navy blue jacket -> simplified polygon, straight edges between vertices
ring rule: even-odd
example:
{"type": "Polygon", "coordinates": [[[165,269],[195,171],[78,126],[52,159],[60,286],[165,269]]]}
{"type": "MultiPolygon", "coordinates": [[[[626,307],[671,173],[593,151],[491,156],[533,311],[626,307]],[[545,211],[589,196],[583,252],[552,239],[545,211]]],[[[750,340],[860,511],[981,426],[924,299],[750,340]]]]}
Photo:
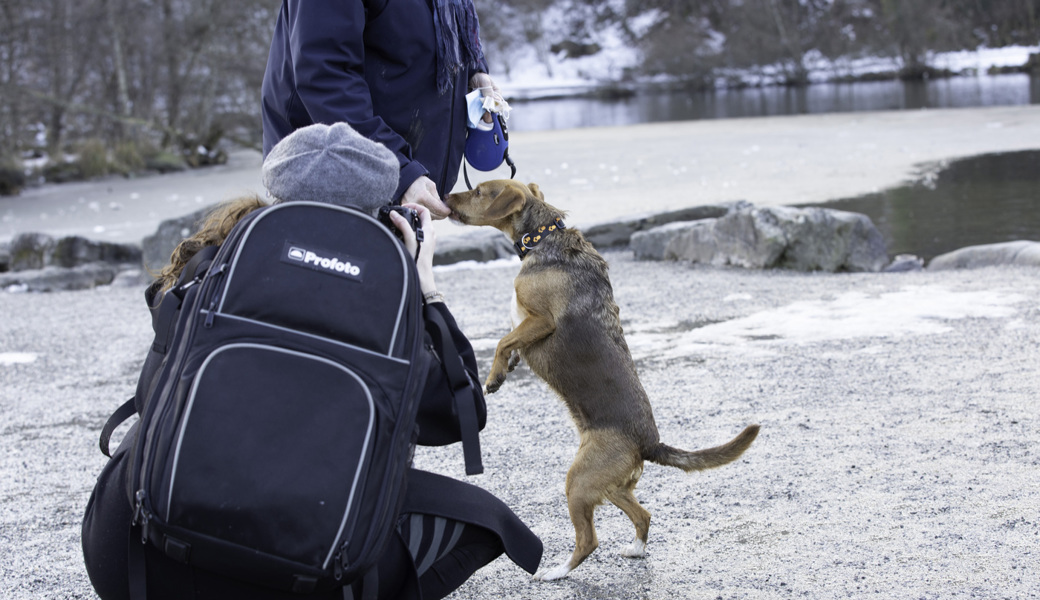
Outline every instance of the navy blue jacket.
{"type": "Polygon", "coordinates": [[[396,200],[419,176],[428,175],[435,183],[441,196],[450,192],[457,179],[466,137],[466,98],[469,78],[477,71],[459,71],[454,88],[441,95],[436,85],[436,45],[432,7],[430,0],[284,0],[277,20],[262,88],[264,155],[281,139],[300,127],[316,123],[347,122],[366,137],[382,143],[395,152],[402,166],[396,200]]]}

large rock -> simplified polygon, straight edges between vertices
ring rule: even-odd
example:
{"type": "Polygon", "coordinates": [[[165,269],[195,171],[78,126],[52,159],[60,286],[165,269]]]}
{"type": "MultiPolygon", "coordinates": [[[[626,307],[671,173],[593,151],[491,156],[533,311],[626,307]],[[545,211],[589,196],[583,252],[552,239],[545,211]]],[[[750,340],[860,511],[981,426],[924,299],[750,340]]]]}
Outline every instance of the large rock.
{"type": "Polygon", "coordinates": [[[509,240],[500,231],[486,228],[480,230],[455,236],[438,239],[434,261],[435,265],[451,264],[466,261],[474,261],[483,262],[517,256],[509,240]]]}
{"type": "Polygon", "coordinates": [[[583,233],[587,240],[597,248],[608,248],[626,246],[630,243],[631,237],[634,233],[647,230],[670,223],[684,221],[693,221],[724,216],[734,207],[735,203],[730,204],[698,206],[666,212],[642,215],[618,221],[598,224],[583,229],[583,233]]]}
{"type": "Polygon", "coordinates": [[[38,233],[23,233],[15,237],[11,242],[7,251],[9,255],[7,269],[13,272],[43,269],[50,266],[70,268],[93,263],[120,264],[140,264],[141,250],[137,246],[90,240],[79,236],[72,236],[56,239],[48,234],[38,233]]]}
{"type": "Polygon", "coordinates": [[[71,236],[59,239],[53,248],[51,264],[61,267],[71,268],[80,265],[97,262],[112,264],[141,264],[142,252],[139,247],[131,245],[96,241],[78,236],[71,236]]]}
{"type": "Polygon", "coordinates": [[[46,292],[65,290],[82,290],[111,284],[125,267],[120,265],[99,262],[79,265],[72,268],[49,266],[39,269],[26,270],[0,274],[0,290],[15,291],[46,292]]]}
{"type": "Polygon", "coordinates": [[[154,234],[146,237],[142,240],[142,260],[147,271],[157,273],[169,262],[172,252],[181,241],[195,233],[205,219],[218,205],[212,205],[189,214],[162,221],[154,234]]]}
{"type": "Polygon", "coordinates": [[[689,222],[680,222],[633,234],[631,244],[635,256],[640,259],[683,260],[720,266],[732,265],[747,268],[783,268],[807,271],[880,271],[888,261],[883,237],[866,215],[821,208],[765,207],[757,208],[748,203],[737,203],[722,217],[689,222]]]}
{"type": "Polygon", "coordinates": [[[9,251],[10,255],[9,266],[9,271],[17,271],[41,269],[49,263],[51,253],[56,243],[55,239],[49,235],[41,233],[22,233],[13,238],[10,244],[9,251]]]}
{"type": "Polygon", "coordinates": [[[928,270],[943,270],[976,268],[1001,265],[1021,265],[1040,266],[1040,242],[1020,240],[1011,242],[965,247],[933,258],[927,266],[928,270]]]}

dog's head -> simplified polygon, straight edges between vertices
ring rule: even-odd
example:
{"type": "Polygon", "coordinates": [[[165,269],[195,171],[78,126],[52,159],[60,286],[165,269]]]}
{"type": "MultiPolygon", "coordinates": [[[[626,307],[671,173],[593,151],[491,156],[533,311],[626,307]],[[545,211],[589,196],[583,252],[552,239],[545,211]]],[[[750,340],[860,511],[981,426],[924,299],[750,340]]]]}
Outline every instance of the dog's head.
{"type": "Polygon", "coordinates": [[[506,232],[510,231],[516,216],[521,214],[525,207],[534,202],[544,203],[544,196],[537,185],[533,183],[527,185],[511,179],[502,179],[483,182],[470,191],[450,194],[445,201],[451,209],[451,218],[467,225],[483,225],[492,226],[506,232]]]}

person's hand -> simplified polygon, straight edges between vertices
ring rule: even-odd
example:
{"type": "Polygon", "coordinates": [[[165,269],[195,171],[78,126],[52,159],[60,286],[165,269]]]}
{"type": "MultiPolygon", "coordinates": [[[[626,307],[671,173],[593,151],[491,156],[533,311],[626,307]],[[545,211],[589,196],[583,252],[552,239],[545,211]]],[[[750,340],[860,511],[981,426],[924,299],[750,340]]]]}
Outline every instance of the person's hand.
{"type": "Polygon", "coordinates": [[[401,199],[402,204],[408,203],[421,205],[428,209],[433,219],[444,219],[450,215],[450,209],[443,201],[438,194],[436,184],[426,176],[421,176],[412,183],[403,195],[401,199]]]}
{"type": "Polygon", "coordinates": [[[425,237],[420,245],[417,241],[416,236],[406,218],[396,212],[390,211],[390,218],[394,225],[402,234],[403,240],[409,255],[416,256],[416,265],[420,283],[420,289],[424,295],[437,293],[433,272],[433,258],[436,246],[436,235],[432,225],[431,213],[426,207],[413,203],[402,205],[416,211],[425,237]],[[418,256],[415,255],[418,248],[418,256]]]}
{"type": "Polygon", "coordinates": [[[505,100],[498,87],[491,76],[485,73],[479,72],[472,76],[469,83],[471,90],[478,89],[481,91],[481,96],[485,98],[492,98],[492,103],[485,102],[485,108],[489,108],[482,117],[485,122],[492,122],[491,112],[498,112],[507,118],[511,109],[509,105],[505,100]]]}

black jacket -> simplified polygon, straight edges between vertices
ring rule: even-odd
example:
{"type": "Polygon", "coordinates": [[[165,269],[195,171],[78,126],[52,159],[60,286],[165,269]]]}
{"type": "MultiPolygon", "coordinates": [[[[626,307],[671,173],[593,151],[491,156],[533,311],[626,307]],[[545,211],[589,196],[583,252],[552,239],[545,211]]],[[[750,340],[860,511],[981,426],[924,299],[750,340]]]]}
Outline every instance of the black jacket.
{"type": "Polygon", "coordinates": [[[370,139],[380,142],[396,153],[402,167],[395,200],[420,176],[429,175],[442,195],[450,192],[457,179],[466,137],[465,95],[473,72],[459,71],[453,89],[441,95],[436,85],[436,45],[432,8],[429,0],[340,0],[319,3],[312,0],[284,0],[276,23],[262,89],[264,156],[280,140],[296,129],[315,123],[331,124],[343,120],[370,139]]]}

